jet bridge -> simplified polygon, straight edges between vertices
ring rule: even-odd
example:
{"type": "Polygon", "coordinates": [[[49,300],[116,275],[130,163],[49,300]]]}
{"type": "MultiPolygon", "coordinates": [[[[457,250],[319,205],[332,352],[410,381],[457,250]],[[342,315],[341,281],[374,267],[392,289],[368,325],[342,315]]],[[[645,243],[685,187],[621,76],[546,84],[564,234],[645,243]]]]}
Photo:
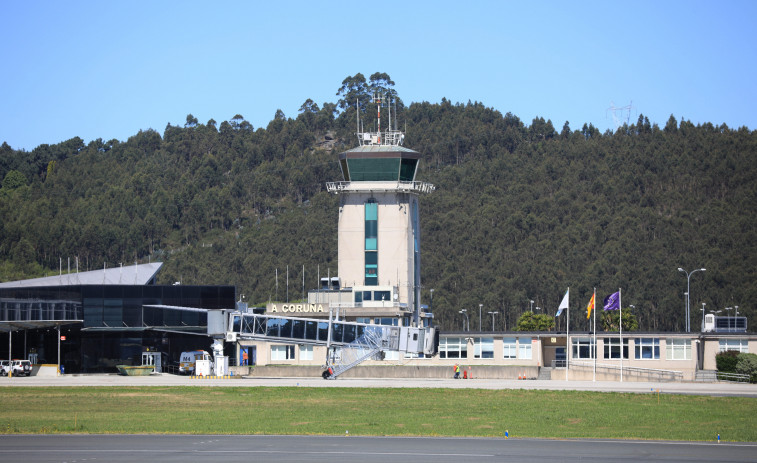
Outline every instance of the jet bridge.
{"type": "MultiPolygon", "coordinates": [[[[235,342],[242,340],[260,340],[292,344],[327,345],[328,356],[323,373],[324,379],[333,379],[369,358],[381,358],[382,352],[389,350],[411,353],[432,355],[436,352],[437,340],[435,328],[423,328],[375,325],[335,320],[330,316],[328,320],[297,317],[287,317],[235,312],[229,312],[225,321],[225,342],[235,342]]],[[[220,320],[208,314],[208,334],[217,338],[220,333],[220,320]]]]}

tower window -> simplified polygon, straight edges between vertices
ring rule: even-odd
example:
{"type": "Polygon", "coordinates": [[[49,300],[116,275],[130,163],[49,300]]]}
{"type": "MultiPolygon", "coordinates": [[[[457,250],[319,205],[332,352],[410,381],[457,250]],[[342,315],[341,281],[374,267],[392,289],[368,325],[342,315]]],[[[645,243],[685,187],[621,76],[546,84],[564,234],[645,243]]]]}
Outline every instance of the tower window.
{"type": "Polygon", "coordinates": [[[377,224],[378,214],[377,204],[374,199],[369,199],[365,204],[365,285],[373,286],[378,284],[378,269],[377,236],[378,228],[377,224]]]}

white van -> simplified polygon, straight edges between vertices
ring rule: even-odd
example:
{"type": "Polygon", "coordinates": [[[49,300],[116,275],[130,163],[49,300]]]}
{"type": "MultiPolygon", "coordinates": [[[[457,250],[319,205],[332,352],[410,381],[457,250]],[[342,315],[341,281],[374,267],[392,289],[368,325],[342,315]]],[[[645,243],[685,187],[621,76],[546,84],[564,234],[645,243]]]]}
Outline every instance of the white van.
{"type": "Polygon", "coordinates": [[[189,351],[185,352],[182,352],[180,356],[179,370],[179,374],[194,374],[195,370],[195,364],[197,360],[210,360],[210,355],[205,351],[189,351]]]}

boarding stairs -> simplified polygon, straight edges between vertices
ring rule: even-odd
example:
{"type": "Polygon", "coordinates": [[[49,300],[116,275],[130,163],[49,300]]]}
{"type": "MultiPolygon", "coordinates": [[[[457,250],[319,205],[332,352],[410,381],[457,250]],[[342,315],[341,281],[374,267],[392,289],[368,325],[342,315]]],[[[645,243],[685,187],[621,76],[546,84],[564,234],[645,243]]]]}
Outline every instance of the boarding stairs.
{"type": "Polygon", "coordinates": [[[381,327],[371,327],[369,326],[358,339],[348,344],[342,346],[339,351],[339,355],[331,358],[323,375],[324,379],[334,379],[343,373],[358,365],[369,358],[374,357],[380,354],[382,350],[382,340],[381,327]]]}

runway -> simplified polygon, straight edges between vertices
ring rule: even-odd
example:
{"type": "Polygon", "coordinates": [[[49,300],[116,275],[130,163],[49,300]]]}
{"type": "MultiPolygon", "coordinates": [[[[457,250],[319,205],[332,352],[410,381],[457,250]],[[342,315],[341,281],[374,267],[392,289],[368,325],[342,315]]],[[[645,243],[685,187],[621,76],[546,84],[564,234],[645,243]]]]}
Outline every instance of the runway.
{"type": "Polygon", "coordinates": [[[752,462],[757,451],[757,444],[734,444],[597,440],[491,439],[318,436],[249,436],[203,435],[14,435],[0,437],[0,462],[80,462],[87,461],[124,462],[145,461],[186,463],[213,461],[236,462],[284,462],[337,463],[344,462],[385,463],[389,461],[410,461],[414,463],[505,462],[539,462],[543,461],[576,462],[663,462],[667,463],[710,462],[752,462]]]}

